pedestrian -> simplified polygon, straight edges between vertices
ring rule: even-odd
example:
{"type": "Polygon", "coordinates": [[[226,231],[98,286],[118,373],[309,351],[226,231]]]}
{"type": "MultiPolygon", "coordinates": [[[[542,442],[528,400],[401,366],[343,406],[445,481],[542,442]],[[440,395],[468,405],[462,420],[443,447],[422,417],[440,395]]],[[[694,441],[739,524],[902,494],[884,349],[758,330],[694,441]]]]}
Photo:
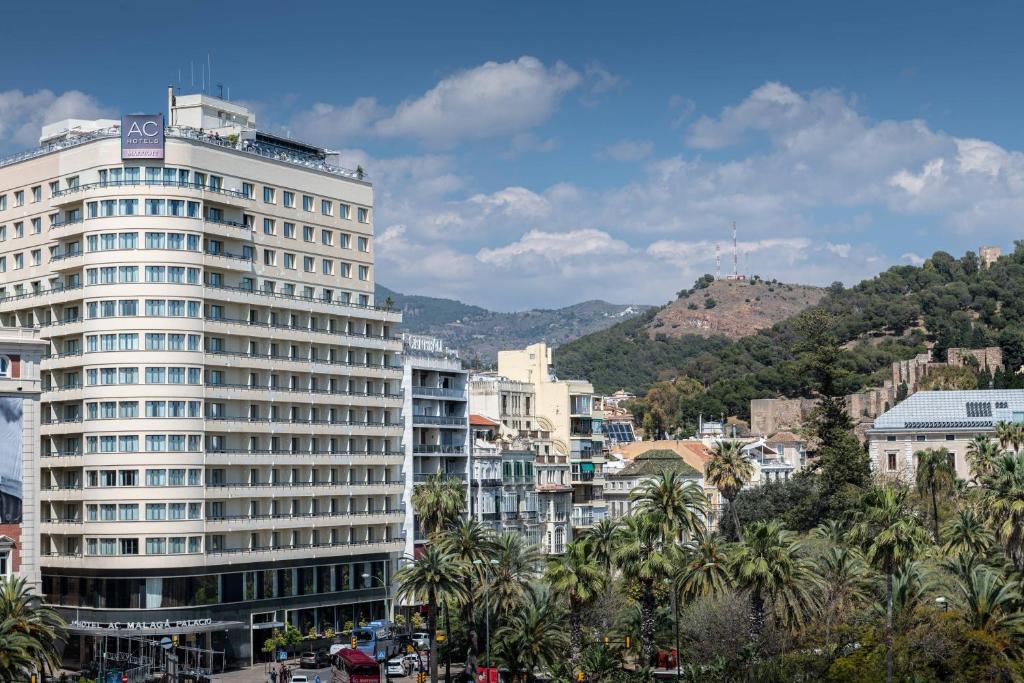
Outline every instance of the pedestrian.
{"type": "Polygon", "coordinates": [[[272,668],[269,675],[270,681],[270,683],[277,683],[278,675],[277,671],[272,668]]]}

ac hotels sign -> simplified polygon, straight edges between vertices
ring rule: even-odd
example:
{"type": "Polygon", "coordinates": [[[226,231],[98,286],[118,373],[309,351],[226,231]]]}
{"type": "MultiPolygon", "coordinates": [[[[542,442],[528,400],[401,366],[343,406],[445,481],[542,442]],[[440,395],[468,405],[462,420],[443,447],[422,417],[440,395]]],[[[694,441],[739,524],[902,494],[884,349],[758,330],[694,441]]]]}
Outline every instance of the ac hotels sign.
{"type": "Polygon", "coordinates": [[[121,123],[121,159],[164,159],[164,122],[163,113],[154,115],[123,115],[121,123]]]}

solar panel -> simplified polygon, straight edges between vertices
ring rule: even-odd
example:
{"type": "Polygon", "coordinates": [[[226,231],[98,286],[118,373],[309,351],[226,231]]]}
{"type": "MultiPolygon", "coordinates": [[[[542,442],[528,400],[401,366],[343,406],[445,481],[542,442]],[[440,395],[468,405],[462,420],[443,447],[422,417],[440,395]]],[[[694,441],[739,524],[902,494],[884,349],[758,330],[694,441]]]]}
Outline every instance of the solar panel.
{"type": "Polygon", "coordinates": [[[982,421],[915,421],[906,422],[905,428],[910,429],[933,429],[950,428],[973,429],[980,429],[992,427],[992,420],[982,421]]]}
{"type": "Polygon", "coordinates": [[[604,433],[608,436],[611,441],[618,443],[630,443],[635,441],[635,437],[631,423],[626,422],[606,422],[604,426],[604,433]]]}
{"type": "Polygon", "coordinates": [[[966,411],[967,417],[992,417],[992,404],[989,402],[966,402],[966,411]]]}

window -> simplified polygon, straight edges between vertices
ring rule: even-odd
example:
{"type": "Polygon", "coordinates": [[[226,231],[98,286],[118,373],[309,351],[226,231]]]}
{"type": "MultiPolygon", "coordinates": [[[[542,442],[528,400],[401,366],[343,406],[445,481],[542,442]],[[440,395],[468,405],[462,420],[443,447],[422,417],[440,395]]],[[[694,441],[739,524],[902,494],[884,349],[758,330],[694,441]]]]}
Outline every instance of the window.
{"type": "Polygon", "coordinates": [[[350,210],[350,206],[347,204],[339,204],[339,218],[346,219],[351,219],[350,210]]]}
{"type": "Polygon", "coordinates": [[[333,216],[333,204],[330,200],[324,199],[321,202],[321,213],[326,216],[333,216]]]}
{"type": "Polygon", "coordinates": [[[285,222],[283,224],[283,237],[290,239],[295,239],[295,223],[285,222]]]}
{"type": "Polygon", "coordinates": [[[41,186],[35,186],[31,188],[31,200],[33,203],[37,203],[41,201],[42,197],[42,191],[41,186]]]}
{"type": "Polygon", "coordinates": [[[303,256],[303,268],[305,272],[313,272],[314,270],[315,259],[310,256],[303,256]]]}
{"type": "Polygon", "coordinates": [[[329,259],[322,259],[322,271],[324,275],[333,275],[334,267],[333,261],[329,259]]]}
{"type": "Polygon", "coordinates": [[[321,241],[323,245],[329,246],[333,246],[333,232],[330,230],[321,230],[321,241]]]}
{"type": "Polygon", "coordinates": [[[367,223],[369,214],[368,213],[368,209],[364,208],[357,208],[357,218],[358,222],[363,223],[367,223]]]}
{"type": "Polygon", "coordinates": [[[295,196],[293,192],[289,191],[283,191],[283,203],[284,207],[289,208],[295,208],[295,196]]]}
{"type": "Polygon", "coordinates": [[[287,269],[295,269],[295,254],[285,253],[284,256],[284,267],[287,269]]]}
{"type": "Polygon", "coordinates": [[[252,183],[246,182],[242,182],[242,194],[244,198],[252,199],[254,195],[254,187],[252,183]]]}
{"type": "Polygon", "coordinates": [[[303,226],[303,237],[304,241],[309,242],[314,242],[314,231],[313,227],[309,226],[303,226]]]}
{"type": "Polygon", "coordinates": [[[264,265],[274,266],[276,262],[276,254],[274,250],[268,249],[264,249],[263,252],[264,260],[263,258],[264,265]]]}
{"type": "Polygon", "coordinates": [[[263,189],[263,201],[266,203],[275,203],[275,197],[276,197],[274,188],[265,186],[263,189]]]}
{"type": "Polygon", "coordinates": [[[893,452],[887,452],[887,471],[895,471],[897,466],[897,453],[893,452]]]}
{"type": "Polygon", "coordinates": [[[351,235],[348,233],[341,233],[340,235],[339,246],[344,249],[351,249],[351,235]]]}
{"type": "Polygon", "coordinates": [[[313,212],[313,202],[314,200],[312,196],[304,195],[303,198],[303,210],[309,212],[313,212]]]}
{"type": "Polygon", "coordinates": [[[276,235],[276,229],[275,220],[268,218],[264,218],[263,223],[263,230],[264,234],[271,235],[276,235]]]}
{"type": "Polygon", "coordinates": [[[166,483],[166,470],[162,469],[146,469],[146,486],[164,486],[166,483]]]}
{"type": "Polygon", "coordinates": [[[362,252],[369,252],[369,239],[366,237],[359,237],[357,241],[358,250],[362,252]]]}
{"type": "Polygon", "coordinates": [[[369,272],[369,267],[365,265],[358,265],[358,276],[360,280],[364,281],[368,280],[369,272]]]}
{"type": "Polygon", "coordinates": [[[161,555],[165,554],[166,546],[166,539],[161,537],[156,538],[148,537],[146,540],[146,555],[161,555]]]}

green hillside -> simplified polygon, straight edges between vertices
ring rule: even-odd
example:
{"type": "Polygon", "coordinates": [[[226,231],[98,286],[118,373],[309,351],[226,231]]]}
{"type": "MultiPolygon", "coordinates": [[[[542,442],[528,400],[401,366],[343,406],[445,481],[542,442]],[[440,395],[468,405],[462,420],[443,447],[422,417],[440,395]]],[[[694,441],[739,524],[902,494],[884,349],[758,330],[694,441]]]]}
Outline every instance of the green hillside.
{"type": "MultiPolygon", "coordinates": [[[[879,382],[893,360],[908,358],[922,351],[927,340],[935,343],[935,356],[942,359],[948,347],[1002,346],[1007,367],[1019,368],[1024,360],[1024,243],[1018,243],[1015,251],[983,270],[973,251],[958,259],[945,252],[937,252],[921,266],[897,266],[848,289],[834,283],[818,305],[808,310],[829,312],[834,325],[834,333],[849,351],[840,360],[846,373],[838,389],[845,394],[879,382]]],[[[566,344],[555,350],[556,371],[565,376],[588,376],[599,391],[629,390],[643,393],[656,381],[685,375],[700,381],[707,390],[688,399],[694,412],[748,416],[750,398],[810,395],[812,381],[799,347],[798,316],[736,341],[691,336],[648,338],[644,320],[654,318],[656,310],[639,317],[566,344]]],[[[1007,385],[1012,378],[1002,377],[997,380],[1007,385]]]]}

